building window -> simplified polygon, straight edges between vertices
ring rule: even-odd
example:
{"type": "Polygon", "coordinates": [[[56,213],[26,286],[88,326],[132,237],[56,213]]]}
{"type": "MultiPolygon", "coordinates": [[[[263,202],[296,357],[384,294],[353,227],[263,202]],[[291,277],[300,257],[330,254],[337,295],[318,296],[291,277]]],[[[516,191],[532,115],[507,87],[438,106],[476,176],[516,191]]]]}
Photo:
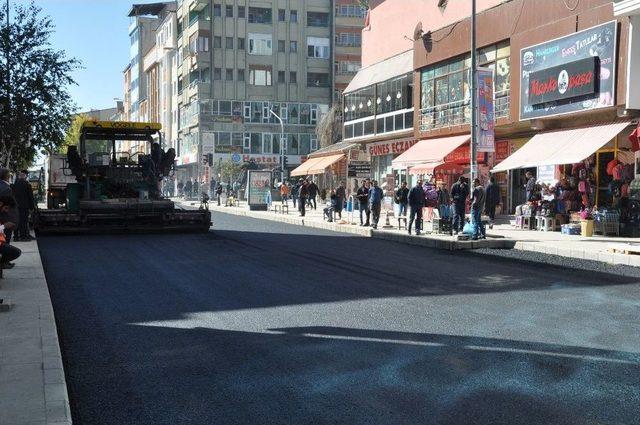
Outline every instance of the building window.
{"type": "Polygon", "coordinates": [[[279,9],[278,12],[278,21],[280,22],[284,22],[286,18],[286,13],[285,9],[279,9]]]}
{"type": "Polygon", "coordinates": [[[225,46],[226,49],[233,49],[234,45],[234,41],[233,37],[226,37],[226,41],[225,46]]]}
{"type": "Polygon", "coordinates": [[[249,7],[248,18],[249,23],[268,24],[272,24],[272,10],[269,8],[249,7]]]}
{"type": "Polygon", "coordinates": [[[340,33],[335,36],[336,40],[336,44],[339,46],[356,47],[361,47],[361,33],[340,33]]]}
{"type": "Polygon", "coordinates": [[[289,82],[293,84],[297,83],[297,72],[293,71],[290,72],[289,82]]]}
{"type": "Polygon", "coordinates": [[[284,53],[285,51],[285,41],[283,40],[278,40],[278,52],[280,52],[284,53]]]}
{"type": "Polygon", "coordinates": [[[221,48],[221,37],[219,36],[214,36],[214,48],[221,48]]]}
{"type": "Polygon", "coordinates": [[[221,80],[221,68],[214,68],[214,72],[213,77],[214,80],[221,80]]]}
{"type": "Polygon", "coordinates": [[[245,18],[245,6],[238,6],[238,18],[245,18]]]}
{"type": "Polygon", "coordinates": [[[225,9],[226,11],[226,17],[232,17],[234,16],[233,5],[226,5],[225,9]]]}
{"type": "Polygon", "coordinates": [[[278,83],[284,84],[285,82],[285,71],[278,71],[278,83]]]}
{"type": "Polygon", "coordinates": [[[233,69],[229,68],[227,68],[226,71],[226,80],[228,81],[232,81],[233,79],[233,69]]]}
{"type": "Polygon", "coordinates": [[[272,72],[271,67],[259,67],[250,67],[249,72],[249,84],[257,86],[272,86],[272,72]]]}
{"type": "Polygon", "coordinates": [[[245,38],[238,38],[238,47],[236,47],[240,50],[244,50],[245,48],[245,38]]]}
{"type": "Polygon", "coordinates": [[[314,27],[329,27],[329,17],[328,13],[318,12],[307,12],[307,26],[314,27]]]}
{"type": "Polygon", "coordinates": [[[209,36],[199,36],[195,32],[191,37],[189,41],[189,53],[193,55],[202,52],[209,52],[209,36]]]}
{"type": "Polygon", "coordinates": [[[237,81],[245,81],[245,70],[243,69],[238,69],[237,72],[237,81]]]}
{"type": "Polygon", "coordinates": [[[329,73],[321,73],[307,72],[307,87],[329,87],[329,73]]]}
{"type": "Polygon", "coordinates": [[[339,61],[335,63],[335,67],[336,73],[341,74],[352,74],[357,73],[361,66],[360,62],[350,61],[339,61]]]}
{"type": "Polygon", "coordinates": [[[298,19],[297,20],[298,15],[297,14],[297,10],[291,10],[290,13],[290,22],[293,23],[297,23],[298,19]]]}
{"type": "Polygon", "coordinates": [[[249,33],[249,46],[248,53],[252,55],[272,55],[272,34],[261,34],[249,33]]]}
{"type": "Polygon", "coordinates": [[[290,52],[293,53],[297,52],[297,41],[290,41],[290,52]]]}
{"type": "Polygon", "coordinates": [[[313,58],[328,59],[329,57],[330,44],[328,38],[311,37],[307,37],[308,55],[309,58],[313,58]]]}
{"type": "Polygon", "coordinates": [[[341,17],[355,17],[364,18],[368,9],[360,7],[356,5],[342,5],[340,6],[336,6],[336,16],[341,17]]]}
{"type": "Polygon", "coordinates": [[[220,17],[221,15],[221,5],[219,4],[214,4],[213,7],[213,16],[216,17],[220,17]]]}

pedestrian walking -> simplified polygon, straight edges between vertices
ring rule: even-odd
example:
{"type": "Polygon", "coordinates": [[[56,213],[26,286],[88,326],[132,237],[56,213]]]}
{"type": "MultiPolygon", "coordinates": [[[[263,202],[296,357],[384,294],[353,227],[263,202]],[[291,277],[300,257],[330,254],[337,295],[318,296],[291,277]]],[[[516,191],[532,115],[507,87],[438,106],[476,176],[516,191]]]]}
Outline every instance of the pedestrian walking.
{"type": "Polygon", "coordinates": [[[317,205],[316,200],[319,190],[318,186],[310,179],[309,178],[307,187],[309,195],[308,200],[309,207],[314,209],[315,210],[317,209],[317,205]]]}
{"type": "Polygon", "coordinates": [[[490,177],[490,181],[485,190],[486,194],[485,209],[486,212],[489,217],[489,229],[493,229],[494,221],[495,223],[496,208],[500,203],[500,190],[499,186],[495,183],[495,177],[490,177]]]}
{"type": "Polygon", "coordinates": [[[357,190],[356,194],[359,204],[360,226],[369,226],[370,224],[369,196],[369,190],[366,180],[362,180],[362,186],[357,190]],[[363,222],[363,212],[366,216],[366,223],[363,222]]]}
{"type": "Polygon", "coordinates": [[[409,191],[408,196],[409,214],[408,233],[411,234],[412,225],[415,219],[415,234],[419,236],[422,228],[422,213],[426,203],[426,199],[421,180],[418,180],[415,186],[409,191]]]}
{"type": "Polygon", "coordinates": [[[299,206],[300,216],[303,217],[305,216],[305,210],[307,199],[309,196],[308,186],[308,182],[304,180],[302,180],[300,185],[298,193],[299,202],[299,206]]]}
{"type": "Polygon", "coordinates": [[[400,187],[395,193],[395,203],[399,206],[399,210],[398,215],[401,216],[406,216],[407,214],[408,198],[409,190],[406,182],[402,182],[400,187]]]}
{"type": "Polygon", "coordinates": [[[28,171],[24,170],[19,173],[13,186],[13,194],[16,201],[18,213],[17,233],[15,240],[18,241],[29,241],[33,239],[30,234],[29,229],[29,220],[30,212],[35,209],[35,205],[32,187],[27,180],[28,171]]]}
{"type": "Polygon", "coordinates": [[[221,196],[223,192],[223,188],[220,182],[217,186],[215,192],[215,193],[217,200],[218,207],[219,206],[221,206],[221,196]]]}
{"type": "Polygon", "coordinates": [[[210,193],[211,198],[213,198],[217,189],[217,183],[215,179],[215,178],[212,177],[210,181],[209,193],[210,193]]]}
{"type": "Polygon", "coordinates": [[[178,196],[181,197],[184,195],[184,187],[185,185],[183,181],[181,180],[180,180],[177,185],[178,192],[178,196]]]}
{"type": "Polygon", "coordinates": [[[438,210],[440,218],[448,220],[450,217],[450,205],[451,201],[449,192],[446,187],[443,181],[438,181],[437,184],[438,190],[437,188],[438,200],[438,210]]]}
{"type": "Polygon", "coordinates": [[[372,217],[372,228],[377,229],[378,224],[380,216],[381,209],[381,205],[384,195],[382,189],[378,186],[378,182],[375,180],[373,180],[371,189],[369,191],[369,199],[370,209],[372,217]]]}
{"type": "Polygon", "coordinates": [[[286,204],[289,196],[289,188],[285,182],[282,182],[280,186],[280,193],[283,205],[284,204],[286,204]]]}
{"type": "Polygon", "coordinates": [[[300,186],[300,182],[295,182],[291,191],[291,196],[293,204],[294,209],[297,208],[298,197],[300,186]]]}
{"type": "Polygon", "coordinates": [[[193,182],[192,178],[189,178],[185,184],[184,189],[184,198],[187,199],[191,197],[193,186],[193,182]]]}
{"type": "Polygon", "coordinates": [[[486,194],[479,178],[475,178],[473,184],[473,190],[471,200],[471,222],[473,230],[472,236],[472,240],[485,239],[486,235],[483,223],[482,222],[482,212],[485,207],[486,194]]]}
{"type": "Polygon", "coordinates": [[[468,185],[464,176],[460,176],[457,182],[453,184],[450,193],[452,205],[451,203],[452,227],[452,232],[456,235],[463,230],[464,226],[466,207],[466,201],[469,194],[469,190],[468,185]]]}
{"type": "Polygon", "coordinates": [[[336,193],[336,205],[335,210],[338,215],[341,220],[343,218],[342,217],[341,213],[344,207],[346,200],[346,191],[345,182],[341,181],[339,186],[336,190],[335,195],[336,193]]]}

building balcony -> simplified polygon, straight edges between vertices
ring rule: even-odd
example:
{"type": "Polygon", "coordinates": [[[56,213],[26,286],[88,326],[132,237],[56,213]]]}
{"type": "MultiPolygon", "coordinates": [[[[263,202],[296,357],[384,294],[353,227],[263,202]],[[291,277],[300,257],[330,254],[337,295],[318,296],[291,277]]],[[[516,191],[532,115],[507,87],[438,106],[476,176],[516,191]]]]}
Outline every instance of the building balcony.
{"type": "Polygon", "coordinates": [[[196,96],[199,98],[204,97],[208,97],[211,89],[211,83],[196,82],[192,82],[187,88],[187,95],[190,99],[196,96]]]}
{"type": "Polygon", "coordinates": [[[209,1],[207,0],[189,0],[189,8],[188,6],[189,11],[201,11],[208,5],[209,1]]]}

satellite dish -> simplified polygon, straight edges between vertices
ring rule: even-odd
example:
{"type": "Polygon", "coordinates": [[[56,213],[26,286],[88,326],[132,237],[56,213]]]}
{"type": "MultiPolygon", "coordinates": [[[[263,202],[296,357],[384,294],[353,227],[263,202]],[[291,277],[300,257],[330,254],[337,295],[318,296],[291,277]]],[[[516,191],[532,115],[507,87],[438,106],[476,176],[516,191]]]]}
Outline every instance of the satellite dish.
{"type": "Polygon", "coordinates": [[[413,35],[413,40],[416,41],[421,38],[424,32],[422,26],[422,21],[418,22],[414,30],[413,35]]]}

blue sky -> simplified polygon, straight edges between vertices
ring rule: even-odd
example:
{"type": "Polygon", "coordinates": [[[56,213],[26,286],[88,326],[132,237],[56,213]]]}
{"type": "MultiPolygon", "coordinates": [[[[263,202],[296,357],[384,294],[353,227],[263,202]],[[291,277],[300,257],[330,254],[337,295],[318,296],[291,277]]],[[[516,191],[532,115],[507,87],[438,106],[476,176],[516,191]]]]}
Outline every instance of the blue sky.
{"type": "MultiPolygon", "coordinates": [[[[56,31],[51,40],[54,48],[67,51],[67,55],[82,60],[83,68],[74,73],[74,77],[79,86],[69,88],[74,100],[81,110],[107,108],[115,106],[114,98],[123,98],[123,79],[122,72],[129,60],[129,38],[127,33],[129,21],[127,14],[133,3],[148,3],[148,0],[137,1],[133,0],[35,0],[36,4],[43,9],[42,13],[50,16],[56,26],[56,31]]],[[[28,3],[28,0],[9,0],[13,3],[28,3]]]]}

